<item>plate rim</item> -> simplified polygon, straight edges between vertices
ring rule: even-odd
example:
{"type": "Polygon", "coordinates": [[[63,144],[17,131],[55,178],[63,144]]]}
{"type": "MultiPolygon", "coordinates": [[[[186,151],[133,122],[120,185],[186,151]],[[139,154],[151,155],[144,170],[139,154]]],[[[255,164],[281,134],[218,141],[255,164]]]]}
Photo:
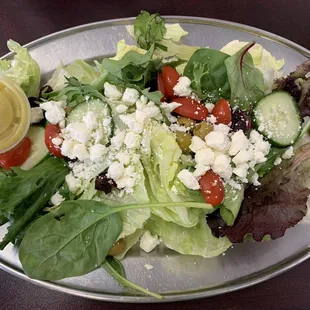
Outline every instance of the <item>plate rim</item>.
{"type": "MultiPolygon", "coordinates": [[[[29,278],[24,272],[0,259],[0,269],[20,278],[42,287],[69,294],[81,297],[112,302],[131,303],[140,303],[151,302],[155,303],[162,302],[169,302],[190,300],[214,296],[243,289],[268,280],[285,272],[305,261],[310,257],[310,246],[300,252],[293,255],[275,265],[270,266],[260,271],[238,279],[227,284],[220,286],[189,291],[185,291],[180,293],[174,292],[161,294],[166,298],[162,301],[157,300],[144,296],[113,294],[87,291],[82,289],[68,287],[62,283],[56,282],[43,281],[29,278]]],[[[163,15],[163,17],[168,23],[175,22],[182,23],[199,24],[231,29],[256,35],[269,40],[276,42],[281,45],[288,47],[298,52],[305,57],[310,58],[310,51],[306,48],[294,42],[283,37],[265,30],[243,24],[225,20],[202,17],[191,16],[163,15]]],[[[36,47],[56,38],[64,37],[81,31],[95,29],[101,27],[115,26],[132,24],[136,17],[126,17],[124,18],[112,19],[84,24],[64,29],[39,38],[28,43],[23,46],[29,49],[36,47]]],[[[9,59],[14,53],[10,52],[1,57],[0,59],[9,59]]]]}

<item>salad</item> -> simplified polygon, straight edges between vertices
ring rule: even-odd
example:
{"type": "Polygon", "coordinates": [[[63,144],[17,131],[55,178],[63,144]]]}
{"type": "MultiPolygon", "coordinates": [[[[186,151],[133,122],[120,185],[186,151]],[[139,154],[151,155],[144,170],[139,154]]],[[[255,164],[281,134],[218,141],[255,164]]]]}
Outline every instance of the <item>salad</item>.
{"type": "Polygon", "coordinates": [[[160,246],[165,246],[183,255],[197,255],[208,258],[222,254],[234,243],[240,243],[248,239],[260,241],[282,237],[287,229],[296,225],[306,215],[309,192],[310,146],[307,141],[310,111],[310,61],[308,60],[287,76],[283,75],[284,60],[278,60],[258,43],[233,40],[218,50],[207,47],[189,46],[178,42],[188,34],[179,24],[166,24],[160,15],[142,11],[136,19],[134,25],[126,27],[130,35],[135,38],[137,45],[127,45],[123,39],[117,45],[116,56],[89,64],[79,59],[65,66],[61,63],[47,82],[42,87],[39,66],[26,50],[13,40],[8,41],[8,48],[15,53],[13,60],[1,60],[0,102],[0,223],[9,227],[0,244],[1,251],[11,242],[18,247],[20,260],[25,273],[32,278],[51,281],[83,275],[102,267],[122,285],[157,298],[163,297],[128,281],[120,260],[137,243],[142,251],[149,252],[160,246]]]}

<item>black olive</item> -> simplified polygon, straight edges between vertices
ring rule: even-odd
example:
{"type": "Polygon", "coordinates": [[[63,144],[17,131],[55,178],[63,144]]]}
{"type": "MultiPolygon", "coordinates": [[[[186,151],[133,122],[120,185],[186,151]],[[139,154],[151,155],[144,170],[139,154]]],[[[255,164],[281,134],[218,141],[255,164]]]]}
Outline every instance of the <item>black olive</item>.
{"type": "Polygon", "coordinates": [[[236,110],[232,112],[232,122],[231,129],[235,132],[239,130],[243,130],[245,133],[248,129],[247,122],[244,112],[237,108],[236,110]]]}
{"type": "Polygon", "coordinates": [[[103,172],[96,177],[95,184],[95,189],[99,191],[104,191],[105,194],[107,194],[111,192],[114,186],[115,187],[116,187],[116,183],[111,179],[107,177],[107,173],[105,172],[103,172]]]}

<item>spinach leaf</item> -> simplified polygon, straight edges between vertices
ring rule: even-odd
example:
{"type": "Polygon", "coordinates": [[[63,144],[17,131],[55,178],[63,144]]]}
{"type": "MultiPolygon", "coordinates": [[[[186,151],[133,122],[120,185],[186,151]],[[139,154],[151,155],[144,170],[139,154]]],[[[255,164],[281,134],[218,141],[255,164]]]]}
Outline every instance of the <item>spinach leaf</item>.
{"type": "Polygon", "coordinates": [[[109,250],[113,245],[119,236],[122,230],[122,224],[120,215],[112,210],[113,208],[105,206],[101,203],[91,200],[65,201],[58,209],[54,210],[35,221],[27,231],[20,246],[19,255],[23,267],[26,274],[33,278],[48,280],[56,280],[68,277],[83,275],[97,268],[104,260],[109,250]]]}
{"type": "MultiPolygon", "coordinates": [[[[166,29],[164,19],[158,14],[151,14],[145,11],[141,11],[141,12],[137,17],[134,24],[134,34],[136,38],[138,46],[144,49],[148,50],[152,44],[158,42],[162,40],[165,33],[166,33],[166,29]]],[[[159,45],[158,47],[163,48],[159,45]]]]}
{"type": "Polygon", "coordinates": [[[130,51],[123,56],[120,60],[115,60],[107,58],[102,61],[102,65],[105,71],[119,80],[126,84],[134,84],[139,86],[143,88],[151,79],[153,74],[157,74],[157,72],[160,68],[161,64],[160,60],[151,60],[154,52],[154,45],[151,45],[150,49],[144,54],[139,53],[135,51],[130,51]]]}
{"type": "Polygon", "coordinates": [[[191,86],[197,95],[202,99],[207,99],[208,102],[214,102],[218,101],[222,97],[229,99],[230,95],[230,88],[227,77],[227,72],[226,67],[224,62],[230,56],[217,50],[205,48],[202,48],[194,52],[184,70],[184,75],[188,77],[192,81],[191,86]]]}
{"type": "Polygon", "coordinates": [[[241,109],[246,111],[250,111],[252,106],[261,99],[264,95],[264,79],[262,74],[259,69],[255,68],[252,57],[248,52],[250,48],[254,46],[256,42],[253,42],[248,44],[241,49],[236,53],[225,60],[225,64],[227,69],[227,73],[231,91],[230,104],[233,107],[237,106],[241,109]]]}
{"type": "Polygon", "coordinates": [[[161,300],[165,299],[161,295],[154,293],[136,284],[126,279],[125,271],[120,261],[115,258],[111,256],[107,256],[106,260],[103,262],[102,266],[118,283],[120,285],[124,287],[130,288],[140,292],[146,295],[153,297],[157,299],[161,300]]]}
{"type": "Polygon", "coordinates": [[[13,168],[17,175],[8,177],[0,181],[2,190],[0,194],[1,203],[0,207],[3,213],[1,222],[5,223],[4,219],[10,215],[13,219],[13,223],[9,226],[8,231],[0,243],[0,248],[2,251],[9,242],[13,242],[16,237],[31,221],[35,219],[36,215],[50,199],[57,189],[64,181],[65,177],[69,170],[63,161],[54,157],[50,157],[34,168],[29,171],[24,171],[17,168],[13,168]],[[13,183],[15,186],[11,187],[13,183]]]}
{"type": "Polygon", "coordinates": [[[54,210],[35,221],[27,230],[20,246],[19,257],[25,272],[29,277],[45,280],[58,280],[64,278],[77,276],[85,274],[97,268],[105,259],[109,250],[113,245],[119,236],[122,230],[122,223],[119,212],[133,209],[146,208],[164,208],[175,207],[202,208],[211,213],[214,209],[209,205],[204,203],[192,202],[162,203],[136,204],[110,207],[101,202],[90,200],[64,201],[58,209],[54,210]]]}

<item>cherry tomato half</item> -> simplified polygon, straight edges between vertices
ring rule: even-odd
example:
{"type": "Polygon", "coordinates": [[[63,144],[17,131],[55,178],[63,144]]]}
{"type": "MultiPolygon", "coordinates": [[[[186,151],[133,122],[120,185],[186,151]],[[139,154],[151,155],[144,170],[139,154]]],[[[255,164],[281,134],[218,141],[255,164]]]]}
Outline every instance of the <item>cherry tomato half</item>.
{"type": "Polygon", "coordinates": [[[31,141],[28,137],[26,137],[16,146],[12,149],[7,152],[0,154],[0,166],[4,168],[4,169],[8,169],[15,166],[19,166],[23,164],[25,162],[29,155],[31,147],[32,142],[31,141]]]}
{"type": "Polygon", "coordinates": [[[229,125],[231,122],[232,118],[230,106],[228,102],[224,99],[220,99],[215,105],[212,111],[212,114],[216,117],[217,121],[217,124],[222,124],[229,125]]]}
{"type": "Polygon", "coordinates": [[[180,77],[179,73],[177,72],[175,68],[165,65],[164,65],[162,69],[162,74],[164,87],[168,98],[171,99],[173,96],[174,98],[174,92],[173,87],[177,84],[178,80],[180,77]]]}
{"type": "Polygon", "coordinates": [[[203,196],[206,202],[214,207],[218,205],[223,201],[225,192],[223,183],[220,177],[215,173],[211,170],[209,170],[200,178],[199,182],[203,196]]]}
{"type": "Polygon", "coordinates": [[[196,120],[201,121],[205,120],[208,115],[208,111],[206,107],[195,100],[190,98],[182,97],[175,97],[171,99],[172,102],[176,102],[182,104],[182,106],[178,107],[172,111],[182,116],[190,118],[196,120]]]}
{"type": "Polygon", "coordinates": [[[166,101],[168,97],[164,85],[162,73],[158,73],[157,80],[157,87],[159,91],[163,94],[163,98],[162,96],[161,101],[162,102],[166,101]]]}
{"type": "Polygon", "coordinates": [[[60,146],[57,146],[53,144],[52,139],[55,138],[59,138],[60,136],[60,128],[58,125],[52,124],[48,124],[45,129],[45,143],[49,151],[55,156],[60,158],[64,157],[61,152],[60,146]]]}

